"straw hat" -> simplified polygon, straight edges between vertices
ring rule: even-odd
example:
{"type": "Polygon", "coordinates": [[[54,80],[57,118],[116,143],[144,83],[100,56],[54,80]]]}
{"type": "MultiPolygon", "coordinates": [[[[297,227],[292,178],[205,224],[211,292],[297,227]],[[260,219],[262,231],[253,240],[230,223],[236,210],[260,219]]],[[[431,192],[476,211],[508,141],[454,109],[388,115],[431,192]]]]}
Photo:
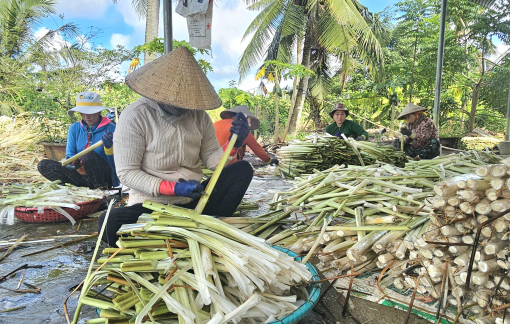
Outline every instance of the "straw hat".
{"type": "Polygon", "coordinates": [[[68,114],[72,117],[74,114],[74,112],[77,112],[85,114],[94,114],[102,111],[108,109],[103,107],[101,99],[99,94],[93,92],[85,91],[77,95],[76,102],[76,107],[68,110],[68,114]]]}
{"type": "Polygon", "coordinates": [[[428,109],[411,103],[408,103],[400,114],[397,119],[400,120],[404,119],[405,116],[412,113],[421,111],[425,111],[428,109]]]}
{"type": "Polygon", "coordinates": [[[251,130],[255,130],[259,128],[260,126],[260,120],[251,112],[247,106],[243,105],[239,106],[237,106],[230,109],[225,110],[220,113],[220,117],[223,119],[231,118],[232,117],[229,113],[235,114],[234,115],[240,112],[242,112],[247,118],[251,116],[249,129],[251,130]]]}
{"type": "Polygon", "coordinates": [[[156,101],[160,103],[173,105],[181,108],[206,110],[215,109],[221,106],[222,102],[213,87],[189,50],[185,47],[181,47],[166,54],[136,70],[127,75],[125,81],[129,88],[142,96],[156,101]]]}
{"type": "Polygon", "coordinates": [[[341,103],[336,103],[333,109],[329,114],[332,119],[334,114],[337,111],[344,111],[346,115],[346,118],[349,114],[349,110],[345,109],[345,105],[341,103]]]}

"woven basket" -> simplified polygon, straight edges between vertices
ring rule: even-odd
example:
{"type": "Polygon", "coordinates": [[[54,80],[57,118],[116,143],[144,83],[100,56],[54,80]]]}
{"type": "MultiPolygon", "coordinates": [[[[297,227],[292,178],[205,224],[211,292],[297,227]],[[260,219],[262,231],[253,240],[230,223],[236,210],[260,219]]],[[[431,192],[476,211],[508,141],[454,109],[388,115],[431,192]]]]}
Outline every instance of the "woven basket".
{"type": "MultiPolygon", "coordinates": [[[[15,215],[19,220],[30,223],[49,223],[67,221],[69,220],[63,215],[59,213],[48,207],[45,207],[43,213],[38,213],[38,208],[34,207],[15,207],[15,215]]],[[[77,203],[76,205],[80,206],[80,209],[76,210],[71,208],[61,208],[71,215],[75,219],[79,219],[97,211],[101,205],[102,199],[95,199],[87,202],[77,203]]]]}

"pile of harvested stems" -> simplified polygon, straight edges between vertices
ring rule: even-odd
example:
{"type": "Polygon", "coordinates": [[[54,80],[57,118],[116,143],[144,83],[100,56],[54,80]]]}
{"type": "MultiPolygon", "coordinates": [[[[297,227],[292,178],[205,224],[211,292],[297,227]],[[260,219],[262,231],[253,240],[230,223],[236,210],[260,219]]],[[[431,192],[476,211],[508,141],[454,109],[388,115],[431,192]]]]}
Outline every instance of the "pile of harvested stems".
{"type": "MultiPolygon", "coordinates": [[[[268,239],[268,243],[283,246],[308,257],[319,256],[319,269],[336,271],[361,272],[377,268],[387,270],[380,286],[394,285],[398,289],[417,288],[417,293],[443,299],[440,304],[444,307],[446,303],[460,307],[474,301],[479,305],[470,308],[470,312],[478,314],[481,318],[488,315],[487,310],[502,312],[507,307],[510,285],[507,275],[510,269],[510,259],[508,255],[508,233],[510,225],[510,203],[510,160],[501,160],[491,155],[484,156],[479,152],[464,154],[427,161],[410,162],[402,169],[387,165],[336,167],[298,178],[290,192],[276,193],[273,207],[302,214],[311,221],[308,225],[296,225],[268,239]],[[504,216],[480,230],[481,239],[478,245],[474,234],[480,224],[502,212],[504,216]],[[503,164],[487,165],[482,162],[495,159],[503,164]],[[471,255],[474,261],[472,273],[467,273],[471,255]],[[461,175],[451,179],[441,178],[448,174],[461,175]],[[468,298],[466,282],[470,283],[471,293],[468,298]],[[421,276],[417,287],[415,283],[416,276],[421,276]],[[431,182],[440,178],[444,181],[431,182]]],[[[495,323],[495,318],[491,321],[478,320],[481,323],[495,323]]]]}
{"type": "Polygon", "coordinates": [[[38,172],[36,167],[38,162],[43,159],[43,151],[42,146],[37,144],[40,139],[38,128],[31,121],[24,118],[12,118],[0,116],[0,134],[2,134],[2,138],[0,138],[0,177],[3,183],[22,182],[34,182],[45,180],[38,172]]]}
{"type": "Polygon", "coordinates": [[[397,151],[391,146],[382,146],[378,147],[376,143],[350,140],[346,141],[330,135],[319,136],[315,134],[307,137],[305,141],[296,140],[289,142],[289,145],[276,150],[279,157],[279,170],[283,177],[292,178],[304,173],[309,173],[315,170],[324,170],[336,165],[342,164],[351,165],[367,165],[372,164],[377,161],[389,163],[398,166],[402,166],[409,160],[402,151],[397,151]]]}
{"type": "Polygon", "coordinates": [[[494,137],[463,137],[461,140],[464,145],[469,149],[474,150],[483,150],[487,147],[490,149],[492,149],[500,143],[503,139],[499,139],[494,137]]]}
{"type": "MultiPolygon", "coordinates": [[[[77,314],[82,304],[93,306],[101,310],[99,319],[88,320],[87,323],[122,323],[141,323],[150,319],[159,323],[212,323],[243,322],[247,323],[273,321],[297,309],[307,295],[305,290],[293,285],[311,280],[311,275],[306,266],[295,261],[289,256],[268,246],[260,239],[212,217],[200,215],[195,211],[145,201],[144,206],[155,211],[151,214],[145,214],[140,217],[137,224],[124,225],[118,232],[127,235],[121,238],[117,244],[120,248],[108,248],[103,251],[104,256],[96,261],[103,267],[92,274],[83,287],[77,314]],[[100,285],[106,286],[98,291],[100,285]]],[[[274,219],[278,222],[275,212],[274,219]]],[[[76,315],[73,324],[77,321],[76,315]]]]}
{"type": "Polygon", "coordinates": [[[38,207],[38,212],[42,213],[45,207],[53,209],[66,217],[74,224],[75,220],[66,211],[62,209],[63,207],[77,210],[81,207],[75,204],[90,201],[96,199],[101,199],[105,196],[102,191],[98,189],[91,189],[83,187],[76,187],[68,185],[63,186],[58,184],[61,181],[48,182],[40,184],[27,184],[3,186],[0,193],[0,225],[5,221],[8,225],[14,224],[14,213],[15,207],[38,207]]]}
{"type": "Polygon", "coordinates": [[[473,307],[469,307],[469,312],[477,315],[476,323],[510,323],[510,318],[503,320],[504,313],[509,304],[510,281],[508,277],[510,266],[508,233],[510,225],[510,160],[506,159],[499,164],[479,166],[474,173],[456,177],[435,184],[434,191],[436,196],[430,199],[430,224],[418,234],[403,240],[410,252],[409,256],[394,264],[384,281],[393,283],[397,288],[414,288],[416,284],[412,276],[422,275],[417,288],[418,293],[427,294],[440,299],[440,309],[448,304],[457,307],[460,312],[467,305],[475,303],[473,307]]]}

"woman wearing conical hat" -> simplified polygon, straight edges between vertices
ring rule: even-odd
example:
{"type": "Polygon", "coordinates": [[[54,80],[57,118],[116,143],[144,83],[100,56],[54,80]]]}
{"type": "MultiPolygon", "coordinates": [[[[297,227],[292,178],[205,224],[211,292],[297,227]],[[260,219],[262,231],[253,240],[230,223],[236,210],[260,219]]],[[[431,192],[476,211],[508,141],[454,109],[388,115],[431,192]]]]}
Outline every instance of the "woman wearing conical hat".
{"type": "Polygon", "coordinates": [[[364,141],[368,139],[368,133],[364,130],[362,126],[351,120],[346,120],[346,118],[349,114],[349,110],[346,109],[344,104],[340,103],[334,104],[334,109],[328,114],[334,119],[334,123],[327,126],[325,130],[328,134],[342,138],[342,133],[347,137],[352,137],[360,141],[364,141]]]}
{"type": "MultiPolygon", "coordinates": [[[[230,135],[230,129],[235,117],[238,113],[242,113],[247,117],[250,130],[257,130],[260,126],[260,120],[251,112],[247,106],[241,105],[225,110],[220,113],[221,120],[214,123],[217,138],[220,145],[227,143],[230,135]]],[[[253,151],[258,158],[267,163],[278,165],[278,160],[269,156],[266,151],[262,148],[253,135],[249,133],[243,144],[239,149],[237,155],[230,163],[233,163],[238,160],[242,160],[247,146],[253,151]]]]}
{"type": "MultiPolygon", "coordinates": [[[[117,231],[123,224],[136,223],[140,215],[152,212],[141,204],[147,200],[194,209],[208,181],[200,182],[203,175],[201,169],[202,162],[208,169],[214,169],[220,161],[226,145],[222,148],[218,142],[212,120],[205,110],[219,108],[222,103],[213,87],[190,52],[186,47],[181,47],[149,63],[129,74],[125,81],[128,86],[143,97],[124,109],[119,119],[113,140],[117,173],[122,183],[130,188],[128,207],[111,209],[103,240],[113,247],[118,239],[117,231]]],[[[230,216],[235,212],[251,181],[253,174],[252,166],[247,161],[240,161],[224,168],[211,195],[202,213],[213,216],[230,216]]],[[[235,156],[249,132],[247,120],[241,113],[232,123],[230,133],[238,135],[231,157],[235,156]]],[[[104,221],[105,213],[99,218],[99,229],[104,221]]]]}
{"type": "MultiPolygon", "coordinates": [[[[406,120],[408,126],[401,128],[400,132],[405,136],[404,141],[404,150],[407,155],[416,160],[425,159],[431,159],[438,156],[440,147],[438,130],[432,119],[425,116],[426,108],[410,103],[408,103],[398,117],[399,120],[406,120]]],[[[400,140],[396,140],[395,147],[400,147],[400,140]]]]}

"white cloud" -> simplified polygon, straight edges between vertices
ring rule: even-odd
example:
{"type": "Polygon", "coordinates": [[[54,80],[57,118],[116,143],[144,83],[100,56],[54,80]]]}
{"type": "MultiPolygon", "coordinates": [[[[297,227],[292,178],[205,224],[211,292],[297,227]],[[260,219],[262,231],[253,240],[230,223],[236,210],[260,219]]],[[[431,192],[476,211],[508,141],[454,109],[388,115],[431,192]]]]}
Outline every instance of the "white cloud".
{"type": "Polygon", "coordinates": [[[140,32],[144,33],[145,29],[145,18],[139,16],[133,7],[131,1],[122,0],[118,2],[114,7],[117,11],[121,13],[123,17],[126,24],[136,29],[136,32],[140,32]]]}
{"type": "Polygon", "coordinates": [[[114,49],[117,45],[125,46],[123,47],[130,48],[130,43],[131,37],[130,35],[126,35],[115,33],[111,34],[110,43],[114,49]]]}
{"type": "Polygon", "coordinates": [[[234,0],[216,2],[213,13],[212,36],[213,50],[219,48],[237,64],[241,55],[248,43],[251,37],[243,42],[242,38],[246,30],[253,19],[257,16],[258,12],[249,11],[245,7],[242,1],[234,0]]]}
{"type": "MultiPolygon", "coordinates": [[[[85,1],[67,0],[58,0],[55,8],[57,13],[64,14],[66,19],[78,17],[93,19],[101,18],[107,10],[108,6],[112,4],[112,0],[89,0],[85,1]]],[[[124,0],[119,3],[125,2],[130,3],[130,1],[126,1],[124,0]]]]}
{"type": "MultiPolygon", "coordinates": [[[[59,50],[63,48],[65,45],[70,46],[70,43],[64,40],[60,34],[53,34],[50,39],[48,39],[50,44],[49,49],[50,50],[59,50]]],[[[34,34],[35,38],[39,40],[41,38],[46,35],[49,30],[49,29],[45,27],[40,27],[34,34]]]]}

